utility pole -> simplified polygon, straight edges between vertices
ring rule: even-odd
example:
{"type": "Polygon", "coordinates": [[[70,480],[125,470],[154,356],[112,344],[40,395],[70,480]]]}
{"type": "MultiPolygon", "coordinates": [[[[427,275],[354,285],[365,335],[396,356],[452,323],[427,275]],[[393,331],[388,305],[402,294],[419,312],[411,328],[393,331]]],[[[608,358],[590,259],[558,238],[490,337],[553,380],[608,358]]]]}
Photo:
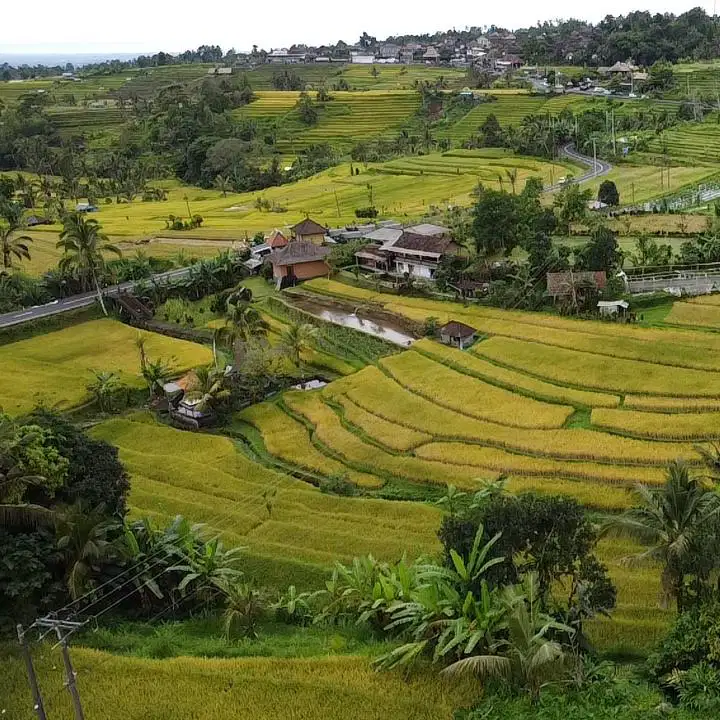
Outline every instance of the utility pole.
{"type": "Polygon", "coordinates": [[[614,107],[611,111],[611,117],[612,137],[613,149],[613,153],[615,156],[617,152],[616,149],[616,137],[615,132],[614,111],[614,107]]]}
{"type": "Polygon", "coordinates": [[[84,625],[84,623],[78,622],[63,621],[52,617],[40,618],[35,623],[37,627],[56,631],[62,654],[66,677],[65,684],[72,698],[75,716],[76,720],[85,720],[80,697],[76,682],[76,674],[72,665],[67,640],[70,634],[84,625]],[[67,634],[62,633],[67,630],[67,634]]]}
{"type": "Polygon", "coordinates": [[[597,176],[597,157],[596,140],[597,139],[593,138],[593,177],[597,176]]]}
{"type": "Polygon", "coordinates": [[[24,629],[21,623],[16,626],[18,639],[25,663],[34,704],[33,708],[39,720],[47,720],[42,698],[34,668],[30,651],[24,629]]]}
{"type": "Polygon", "coordinates": [[[337,190],[334,190],[334,194],[336,205],[338,219],[341,215],[339,203],[337,192],[337,190]]]}

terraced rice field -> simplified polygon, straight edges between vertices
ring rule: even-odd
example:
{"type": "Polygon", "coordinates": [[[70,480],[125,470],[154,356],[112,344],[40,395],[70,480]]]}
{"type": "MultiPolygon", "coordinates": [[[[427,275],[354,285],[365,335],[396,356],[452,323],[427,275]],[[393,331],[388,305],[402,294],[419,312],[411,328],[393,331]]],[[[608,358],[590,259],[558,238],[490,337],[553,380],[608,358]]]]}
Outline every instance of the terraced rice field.
{"type": "MultiPolygon", "coordinates": [[[[634,483],[658,484],[663,481],[666,462],[681,458],[699,469],[700,459],[690,433],[683,443],[675,436],[644,438],[619,429],[603,431],[609,421],[600,412],[626,420],[638,416],[657,426],[653,413],[626,410],[620,404],[623,396],[537,379],[534,375],[546,365],[540,360],[534,372],[511,370],[466,352],[449,349],[424,339],[413,350],[389,357],[312,393],[285,393],[281,402],[251,410],[252,422],[263,437],[267,451],[286,462],[293,461],[286,453],[299,429],[309,434],[312,451],[325,456],[328,470],[337,473],[337,462],[345,466],[346,476],[363,470],[388,483],[399,480],[443,484],[448,482],[469,489],[498,474],[507,475],[510,492],[532,491],[573,496],[589,507],[612,511],[629,506],[634,483]],[[284,430],[285,444],[276,443],[270,420],[284,413],[295,426],[284,430]],[[584,418],[578,425],[574,420],[577,413],[584,418]],[[516,382],[516,393],[509,387],[516,382]]],[[[602,541],[599,551],[619,589],[619,605],[612,622],[594,621],[589,632],[599,647],[610,648],[623,644],[645,649],[656,641],[671,616],[657,607],[657,571],[654,567],[629,570],[621,560],[635,548],[616,541],[602,541]]],[[[664,414],[662,418],[670,422],[690,417],[689,413],[664,414]]],[[[554,346],[525,342],[529,349],[563,350],[554,346]]],[[[596,355],[599,364],[609,364],[605,357],[596,355]]],[[[348,288],[348,295],[359,294],[356,288],[348,288]]],[[[480,350],[490,339],[476,345],[480,350]]],[[[720,425],[714,435],[720,438],[720,425]]]]}
{"type": "Polygon", "coordinates": [[[299,96],[299,92],[257,92],[257,99],[235,113],[239,117],[287,119],[290,120],[282,126],[277,145],[282,152],[292,154],[312,144],[327,142],[337,148],[349,147],[362,139],[391,134],[412,117],[420,105],[420,97],[417,92],[408,90],[392,90],[386,91],[370,90],[362,92],[337,91],[331,93],[332,99],[320,106],[317,123],[310,127],[303,125],[293,118],[292,114],[299,96]]]}
{"type": "Polygon", "coordinates": [[[249,104],[236,111],[237,117],[268,118],[282,117],[292,111],[298,100],[300,93],[299,91],[261,91],[255,93],[256,98],[249,104]]]}
{"type": "Polygon", "coordinates": [[[70,135],[85,132],[118,128],[127,122],[128,118],[123,109],[110,107],[104,108],[56,108],[49,111],[48,115],[61,134],[70,135]]]}
{"type": "MultiPolygon", "coordinates": [[[[427,673],[407,679],[400,674],[375,672],[365,656],[340,655],[300,658],[259,657],[238,659],[178,658],[151,660],[117,655],[75,646],[71,652],[86,715],[97,720],[166,720],[171,717],[213,718],[217,720],[267,720],[271,718],[293,718],[297,720],[323,720],[339,717],[349,720],[363,720],[382,717],[386,720],[451,720],[456,710],[470,706],[478,693],[472,683],[457,684],[427,673]]],[[[23,662],[13,654],[2,657],[4,671],[0,677],[0,697],[8,718],[15,720],[34,720],[23,662]]],[[[35,661],[45,700],[45,706],[50,717],[67,718],[69,698],[62,682],[60,649],[41,648],[35,661]]]]}
{"type": "Polygon", "coordinates": [[[305,87],[316,89],[323,87],[332,92],[333,85],[344,79],[352,90],[396,90],[400,89],[413,90],[417,81],[436,81],[442,77],[450,88],[462,88],[467,83],[465,70],[442,67],[427,66],[416,64],[408,66],[400,65],[375,65],[376,73],[372,73],[373,67],[365,65],[337,64],[326,65],[316,63],[296,65],[289,68],[269,65],[262,65],[246,73],[254,91],[273,91],[272,81],[274,76],[287,70],[300,77],[305,87]]]}
{"type": "Polygon", "coordinates": [[[616,166],[607,175],[583,184],[584,188],[590,189],[595,197],[601,182],[605,180],[611,180],[615,182],[620,194],[621,205],[641,203],[657,197],[677,192],[686,187],[694,185],[717,175],[718,170],[717,165],[713,166],[700,163],[689,153],[680,150],[676,161],[684,164],[670,167],[670,180],[668,185],[666,172],[661,181],[660,167],[653,165],[628,165],[616,166]]]}
{"type": "MultiPolygon", "coordinates": [[[[132,418],[113,420],[97,425],[92,434],[116,445],[131,476],[130,506],[133,514],[150,516],[165,521],[179,514],[206,524],[209,531],[220,533],[228,543],[248,547],[246,566],[263,574],[263,582],[281,587],[290,583],[312,584],[320,576],[322,569],[338,559],[346,561],[357,555],[371,553],[376,557],[391,559],[406,553],[413,555],[433,551],[437,545],[435,534],[439,520],[439,511],[429,506],[369,499],[343,498],[322,493],[307,483],[276,472],[246,458],[228,437],[191,434],[154,423],[147,414],[132,418]]],[[[285,437],[285,445],[293,445],[298,438],[291,434],[285,437]]]]}
{"type": "Polygon", "coordinates": [[[717,164],[720,160],[720,126],[715,121],[709,120],[703,123],[687,123],[669,129],[650,141],[649,148],[653,153],[666,154],[683,162],[690,160],[698,164],[717,164]]]}
{"type": "Polygon", "coordinates": [[[393,91],[339,92],[332,93],[332,100],[328,102],[320,109],[318,122],[310,128],[292,134],[292,138],[284,139],[282,135],[277,145],[282,152],[296,151],[312,144],[327,143],[337,148],[349,147],[361,140],[391,134],[410,119],[420,106],[420,96],[415,91],[393,91]]]}
{"type": "MultiPolygon", "coordinates": [[[[222,436],[182,433],[138,415],[102,423],[93,432],[117,445],[132,477],[131,512],[166,519],[180,513],[222,534],[228,543],[245,546],[248,572],[262,575],[265,583],[317,585],[327,564],[369,552],[382,559],[435,550],[439,511],[429,504],[341,497],[323,493],[311,486],[342,477],[368,493],[405,491],[439,493],[447,483],[471,491],[504,474],[511,492],[532,491],[573,496],[589,507],[612,512],[630,506],[635,483],[659,484],[667,463],[680,457],[700,472],[701,459],[693,442],[720,438],[719,369],[712,357],[720,337],[691,330],[634,328],[377,294],[323,279],[305,286],[362,301],[369,298],[414,319],[444,314],[485,327],[488,337],[463,353],[424,339],[413,349],[385,358],[313,392],[290,391],[240,412],[232,426],[237,442],[222,436]]],[[[662,631],[669,616],[656,608],[657,569],[628,570],[620,560],[634,549],[626,543],[603,541],[599,550],[619,588],[620,600],[615,622],[595,621],[590,634],[603,649],[623,644],[646,648],[662,631]]]]}
{"type": "MultiPolygon", "coordinates": [[[[140,237],[157,236],[182,240],[187,238],[187,233],[168,233],[165,229],[168,214],[187,217],[186,195],[192,212],[204,217],[203,227],[191,233],[193,237],[236,241],[259,231],[266,232],[273,227],[287,227],[309,216],[331,227],[356,222],[355,210],[368,204],[368,183],[372,186],[374,202],[383,218],[396,218],[405,221],[423,216],[434,206],[471,204],[479,178],[489,187],[500,187],[499,175],[507,188],[505,168],[519,169],[519,190],[528,176],[537,175],[548,181],[571,172],[573,166],[508,155],[499,156],[497,152],[455,151],[444,154],[435,153],[405,161],[352,166],[361,173],[352,176],[350,163],[345,163],[301,181],[257,192],[223,195],[219,191],[188,186],[173,180],[152,183],[167,190],[169,198],[164,202],[143,202],[139,199],[129,204],[102,205],[95,217],[108,235],[135,240],[140,237]],[[282,212],[264,212],[257,209],[256,202],[260,197],[282,208],[282,212]]],[[[60,226],[45,226],[40,232],[56,234],[60,226]]]]}
{"type": "Polygon", "coordinates": [[[674,302],[670,312],[665,319],[667,323],[705,328],[716,329],[720,328],[720,296],[716,295],[698,297],[684,302],[674,302]]]}
{"type": "MultiPolygon", "coordinates": [[[[79,405],[89,398],[86,387],[94,378],[92,371],[116,371],[123,382],[136,388],[144,385],[139,372],[138,351],[135,342],[139,331],[118,321],[104,319],[83,323],[50,333],[0,346],[0,405],[8,414],[15,415],[30,411],[39,404],[64,409],[79,405]]],[[[213,354],[204,346],[155,334],[142,332],[147,341],[146,350],[151,359],[163,358],[172,361],[179,374],[181,370],[209,363],[213,354]]]]}

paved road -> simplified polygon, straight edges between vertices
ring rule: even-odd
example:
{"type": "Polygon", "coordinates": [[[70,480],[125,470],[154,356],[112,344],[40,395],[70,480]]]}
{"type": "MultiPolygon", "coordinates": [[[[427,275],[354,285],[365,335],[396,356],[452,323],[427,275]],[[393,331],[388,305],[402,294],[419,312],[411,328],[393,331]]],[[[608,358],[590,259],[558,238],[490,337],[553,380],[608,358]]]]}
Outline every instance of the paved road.
{"type": "MultiPolygon", "coordinates": [[[[573,144],[568,144],[562,149],[561,154],[571,160],[588,167],[588,171],[581,175],[574,177],[570,182],[575,183],[579,183],[599,177],[608,174],[612,169],[612,164],[600,159],[595,160],[576,151],[573,144]]],[[[564,187],[562,183],[556,183],[544,188],[547,193],[564,187]]]]}
{"type": "MultiPolygon", "coordinates": [[[[95,293],[90,292],[54,301],[45,305],[37,306],[5,314],[0,315],[0,328],[4,328],[82,308],[89,306],[98,301],[95,293]]],[[[188,273],[190,268],[182,268],[154,275],[153,280],[160,281],[184,277],[188,273]]],[[[116,296],[120,291],[129,290],[139,283],[133,281],[107,287],[103,291],[104,296],[116,296]]]]}

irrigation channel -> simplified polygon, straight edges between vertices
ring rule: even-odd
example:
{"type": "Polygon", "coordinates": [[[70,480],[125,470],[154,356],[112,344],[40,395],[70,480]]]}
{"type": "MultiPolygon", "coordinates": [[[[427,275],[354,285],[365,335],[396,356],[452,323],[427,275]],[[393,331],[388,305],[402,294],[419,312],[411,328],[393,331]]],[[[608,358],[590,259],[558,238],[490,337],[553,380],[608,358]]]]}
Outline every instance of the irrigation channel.
{"type": "Polygon", "coordinates": [[[325,321],[357,330],[383,339],[394,344],[404,347],[410,346],[416,338],[411,335],[399,320],[395,321],[386,314],[363,306],[351,307],[353,306],[333,299],[317,298],[294,293],[287,298],[293,306],[325,321]]]}

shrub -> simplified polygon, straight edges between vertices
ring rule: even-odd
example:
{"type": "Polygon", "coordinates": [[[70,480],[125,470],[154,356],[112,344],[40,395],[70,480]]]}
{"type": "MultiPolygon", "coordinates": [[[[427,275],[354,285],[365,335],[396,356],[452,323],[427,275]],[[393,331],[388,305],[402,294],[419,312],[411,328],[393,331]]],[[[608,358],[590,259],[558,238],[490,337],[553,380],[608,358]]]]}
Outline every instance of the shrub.
{"type": "Polygon", "coordinates": [[[320,491],[327,494],[332,494],[342,496],[352,496],[357,494],[357,487],[344,475],[337,474],[322,480],[320,484],[320,491]]]}
{"type": "Polygon", "coordinates": [[[677,617],[670,631],[658,649],[648,659],[648,667],[652,677],[660,681],[674,671],[686,671],[698,663],[705,661],[720,669],[720,600],[707,603],[696,609],[683,613],[677,617]]]}
{"type": "Polygon", "coordinates": [[[355,214],[357,218],[374,218],[378,216],[378,211],[376,207],[372,206],[368,206],[355,209],[355,214]]]}

